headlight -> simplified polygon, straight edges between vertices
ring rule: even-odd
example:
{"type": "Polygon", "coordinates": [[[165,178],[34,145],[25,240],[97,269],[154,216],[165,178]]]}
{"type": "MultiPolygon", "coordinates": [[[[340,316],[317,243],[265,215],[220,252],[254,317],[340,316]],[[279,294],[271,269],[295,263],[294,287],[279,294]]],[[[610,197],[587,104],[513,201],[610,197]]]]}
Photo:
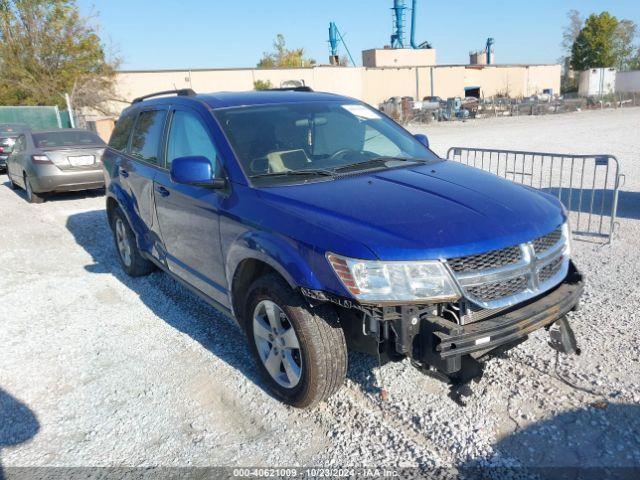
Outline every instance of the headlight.
{"type": "Polygon", "coordinates": [[[408,301],[449,301],[458,299],[460,295],[448,271],[441,261],[394,262],[372,261],[347,258],[334,254],[328,254],[327,257],[335,272],[348,291],[358,300],[371,302],[408,301]]]}

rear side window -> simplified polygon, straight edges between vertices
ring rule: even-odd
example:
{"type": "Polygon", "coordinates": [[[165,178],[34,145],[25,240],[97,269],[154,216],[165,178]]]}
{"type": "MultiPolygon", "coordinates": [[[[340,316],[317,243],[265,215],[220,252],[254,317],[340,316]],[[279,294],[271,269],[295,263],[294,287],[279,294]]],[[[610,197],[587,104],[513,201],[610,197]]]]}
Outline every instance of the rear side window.
{"type": "Polygon", "coordinates": [[[184,111],[176,110],[173,116],[169,137],[167,151],[167,167],[169,167],[172,161],[176,158],[191,156],[201,156],[207,158],[211,163],[215,172],[216,166],[216,150],[209,136],[205,127],[195,115],[184,111]]]}
{"type": "Polygon", "coordinates": [[[150,111],[145,111],[141,112],[134,128],[131,142],[130,153],[133,156],[149,163],[158,164],[158,154],[167,112],[164,110],[154,110],[150,111]]]}
{"type": "Polygon", "coordinates": [[[113,131],[109,142],[109,146],[114,149],[123,152],[126,150],[130,134],[135,118],[135,114],[129,114],[119,119],[116,124],[114,131],[113,131]]]}

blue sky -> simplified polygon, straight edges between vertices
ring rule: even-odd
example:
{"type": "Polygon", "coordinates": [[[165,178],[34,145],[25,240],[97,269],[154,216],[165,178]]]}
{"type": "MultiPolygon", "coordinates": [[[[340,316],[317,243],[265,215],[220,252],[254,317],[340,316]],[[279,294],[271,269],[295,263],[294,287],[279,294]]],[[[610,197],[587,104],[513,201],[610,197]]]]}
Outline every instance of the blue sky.
{"type": "MultiPolygon", "coordinates": [[[[283,33],[289,47],[304,47],[309,55],[321,64],[328,61],[328,25],[331,20],[336,22],[357,62],[363,49],[383,46],[389,42],[392,0],[263,0],[183,0],[179,2],[175,0],[77,0],[83,14],[97,14],[102,36],[108,44],[112,44],[124,60],[123,69],[144,69],[254,67],[265,50],[270,50],[275,34],[283,33]]],[[[640,25],[640,0],[598,1],[594,0],[478,1],[457,0],[436,1],[419,0],[416,36],[418,41],[429,40],[437,50],[438,63],[467,63],[469,50],[481,48],[489,35],[495,38],[495,54],[497,63],[553,63],[561,54],[560,43],[567,12],[574,8],[585,14],[607,10],[619,18],[628,18],[640,25]]]]}

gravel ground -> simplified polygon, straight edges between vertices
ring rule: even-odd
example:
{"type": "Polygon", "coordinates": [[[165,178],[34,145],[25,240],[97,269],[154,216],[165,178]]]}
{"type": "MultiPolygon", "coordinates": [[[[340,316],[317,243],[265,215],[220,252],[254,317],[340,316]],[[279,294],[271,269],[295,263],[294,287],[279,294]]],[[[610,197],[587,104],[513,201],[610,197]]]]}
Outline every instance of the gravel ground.
{"type": "Polygon", "coordinates": [[[611,153],[619,157],[628,179],[621,195],[620,230],[613,246],[574,242],[575,260],[589,277],[581,311],[570,315],[583,355],[556,357],[543,331],[489,365],[463,409],[448,399],[446,386],[403,363],[386,365],[380,372],[391,397],[385,403],[379,398],[374,362],[365,356],[351,354],[347,384],[330,401],[308,412],[283,406],[264,391],[239,328],[161,273],[138,279],[127,278],[118,267],[104,212],[104,198],[96,194],[63,195],[38,206],[25,203],[23,192],[12,192],[1,176],[0,290],[4,293],[0,326],[0,466],[187,466],[326,465],[418,467],[423,470],[482,466],[640,466],[640,298],[638,254],[640,243],[640,108],[577,113],[544,117],[502,118],[413,129],[428,132],[434,149],[443,155],[449,146],[460,145],[587,153],[611,153]]]}

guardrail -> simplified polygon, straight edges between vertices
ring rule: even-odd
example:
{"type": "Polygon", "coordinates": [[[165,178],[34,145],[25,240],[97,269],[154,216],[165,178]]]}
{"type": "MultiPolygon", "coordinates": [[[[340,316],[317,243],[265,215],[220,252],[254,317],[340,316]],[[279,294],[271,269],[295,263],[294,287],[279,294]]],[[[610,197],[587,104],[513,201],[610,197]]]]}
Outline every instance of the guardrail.
{"type": "Polygon", "coordinates": [[[618,160],[613,155],[572,155],[553,153],[458,147],[451,147],[447,153],[447,159],[487,171],[512,181],[545,191],[554,195],[561,200],[569,212],[574,235],[601,239],[611,243],[617,224],[616,220],[619,190],[624,182],[624,175],[620,173],[618,160]]]}

